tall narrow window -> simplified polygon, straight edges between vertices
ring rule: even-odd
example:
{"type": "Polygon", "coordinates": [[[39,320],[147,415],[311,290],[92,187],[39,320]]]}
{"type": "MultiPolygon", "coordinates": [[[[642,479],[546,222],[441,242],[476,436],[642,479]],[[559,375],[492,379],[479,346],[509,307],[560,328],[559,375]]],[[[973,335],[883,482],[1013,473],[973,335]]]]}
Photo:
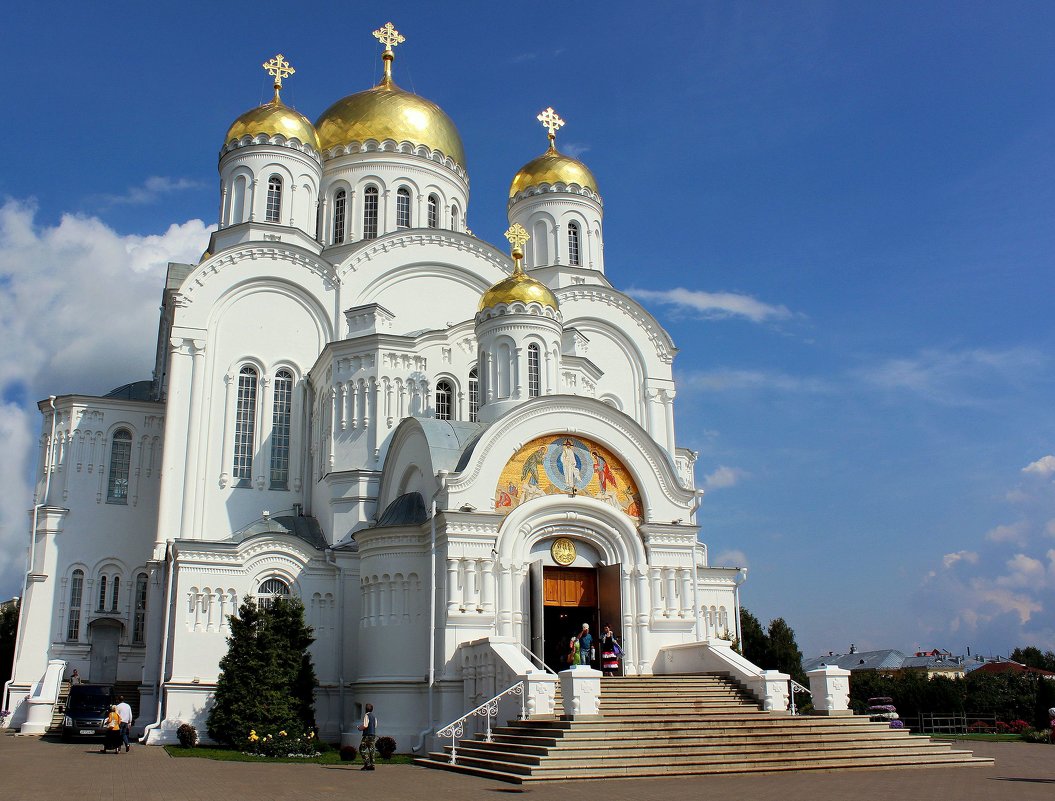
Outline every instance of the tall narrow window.
{"type": "Polygon", "coordinates": [[[107,584],[107,576],[101,574],[99,581],[98,611],[103,611],[105,608],[107,584]]]}
{"type": "Polygon", "coordinates": [[[120,576],[113,576],[112,587],[110,609],[111,611],[115,611],[119,608],[120,592],[120,576]]]}
{"type": "Polygon", "coordinates": [[[266,204],[265,221],[276,223],[280,222],[282,196],[282,178],[276,174],[269,177],[266,204]]]}
{"type": "Polygon", "coordinates": [[[334,201],[333,224],[333,244],[342,244],[345,240],[345,228],[346,206],[347,197],[346,192],[342,189],[336,193],[334,201]]]}
{"type": "Polygon", "coordinates": [[[528,397],[538,397],[540,394],[540,347],[536,344],[529,344],[527,351],[528,391],[528,397]]]}
{"type": "Polygon", "coordinates": [[[427,222],[429,228],[439,228],[439,201],[437,195],[429,195],[427,203],[427,213],[428,217],[427,222]]]}
{"type": "Polygon", "coordinates": [[[451,384],[446,381],[439,381],[436,386],[435,407],[435,415],[436,419],[445,420],[452,420],[453,392],[451,384]]]}
{"type": "Polygon", "coordinates": [[[270,477],[270,489],[286,490],[288,486],[293,376],[289,370],[280,370],[276,375],[274,387],[274,401],[270,477]]]}
{"type": "Polygon", "coordinates": [[[459,227],[460,215],[458,207],[454,205],[451,210],[451,226],[452,230],[457,231],[461,229],[459,227]]]}
{"type": "Polygon", "coordinates": [[[372,186],[365,189],[363,216],[363,239],[370,239],[376,238],[378,234],[378,210],[379,196],[377,187],[372,186]]]}
{"type": "Polygon", "coordinates": [[[407,228],[411,227],[411,198],[410,191],[405,187],[400,187],[397,192],[397,199],[396,220],[397,228],[407,228]]]}
{"type": "Polygon", "coordinates": [[[580,230],[577,223],[571,222],[568,226],[568,243],[569,265],[577,266],[580,265],[580,230]]]}
{"type": "Polygon", "coordinates": [[[127,429],[119,429],[114,433],[111,448],[109,472],[107,488],[107,503],[127,504],[129,471],[132,441],[132,434],[127,429]]]}
{"type": "Polygon", "coordinates": [[[145,644],[145,628],[147,593],[147,584],[148,578],[146,573],[139,573],[136,579],[134,602],[133,635],[132,642],[137,645],[145,644]]]}
{"type": "Polygon", "coordinates": [[[257,597],[257,603],[260,608],[268,608],[273,604],[275,600],[281,598],[288,599],[290,596],[290,588],[284,581],[278,578],[272,577],[262,582],[258,590],[257,597]]]}
{"type": "Polygon", "coordinates": [[[252,366],[243,366],[239,374],[237,403],[234,436],[234,460],[232,474],[237,486],[246,487],[251,486],[253,451],[255,435],[257,383],[258,378],[257,371],[252,366]]]}
{"type": "Polygon", "coordinates": [[[82,570],[78,569],[73,571],[70,584],[70,597],[66,636],[66,640],[71,641],[79,640],[84,574],[82,570]]]}
{"type": "Polygon", "coordinates": [[[474,367],[469,373],[468,386],[468,418],[470,422],[478,422],[479,401],[480,391],[478,374],[478,370],[474,367]]]}

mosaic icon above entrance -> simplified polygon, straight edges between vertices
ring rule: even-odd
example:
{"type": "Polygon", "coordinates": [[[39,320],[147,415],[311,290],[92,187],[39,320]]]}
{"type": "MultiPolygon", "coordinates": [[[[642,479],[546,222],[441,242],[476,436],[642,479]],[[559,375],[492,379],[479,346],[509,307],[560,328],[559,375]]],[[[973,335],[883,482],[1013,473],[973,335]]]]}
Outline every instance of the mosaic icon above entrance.
{"type": "Polygon", "coordinates": [[[515,507],[535,499],[555,494],[586,495],[606,503],[632,517],[641,519],[641,500],[634,480],[619,460],[611,452],[590,440],[567,435],[549,435],[534,439],[522,447],[504,467],[496,487],[495,510],[505,515],[515,507]]]}

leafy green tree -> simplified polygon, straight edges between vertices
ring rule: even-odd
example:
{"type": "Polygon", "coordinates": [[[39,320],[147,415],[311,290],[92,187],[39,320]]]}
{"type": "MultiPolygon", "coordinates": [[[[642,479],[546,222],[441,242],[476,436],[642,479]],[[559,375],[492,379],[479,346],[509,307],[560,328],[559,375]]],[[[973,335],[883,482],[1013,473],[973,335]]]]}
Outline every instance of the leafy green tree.
{"type": "Polygon", "coordinates": [[[795,681],[805,684],[807,679],[802,667],[802,654],[796,642],[794,631],[783,618],[776,618],[770,622],[767,633],[769,665],[761,666],[779,670],[790,675],[795,681]]]}
{"type": "Polygon", "coordinates": [[[769,667],[768,642],[766,634],[759,620],[745,607],[741,607],[740,612],[741,646],[740,651],[750,661],[764,669],[769,667]]]}
{"type": "Polygon", "coordinates": [[[20,599],[15,603],[4,607],[0,612],[0,683],[6,682],[10,678],[14,657],[14,649],[17,630],[20,606],[20,599]]]}
{"type": "Polygon", "coordinates": [[[1051,651],[1043,652],[1038,648],[1034,646],[1028,646],[1024,648],[1017,648],[1012,651],[1010,655],[1011,660],[1030,667],[1044,670],[1055,671],[1055,652],[1051,651]]]}
{"type": "Polygon", "coordinates": [[[231,617],[227,653],[220,661],[221,671],[207,723],[210,736],[220,742],[234,745],[244,743],[252,730],[269,731],[287,730],[301,733],[314,729],[314,692],[317,682],[308,648],[314,640],[310,628],[304,623],[303,604],[297,599],[276,599],[266,608],[259,607],[250,597],[241,606],[237,617],[231,617]]]}

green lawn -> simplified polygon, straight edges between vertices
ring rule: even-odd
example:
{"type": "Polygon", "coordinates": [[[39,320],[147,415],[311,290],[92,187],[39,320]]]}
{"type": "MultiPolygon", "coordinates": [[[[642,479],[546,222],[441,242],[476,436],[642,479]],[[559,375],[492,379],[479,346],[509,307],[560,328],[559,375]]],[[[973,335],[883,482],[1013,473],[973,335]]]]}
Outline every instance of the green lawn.
{"type": "MultiPolygon", "coordinates": [[[[176,745],[170,745],[163,748],[170,756],[178,758],[197,758],[223,761],[269,763],[334,764],[342,763],[338,749],[331,749],[314,758],[268,758],[247,754],[236,750],[213,746],[200,746],[193,748],[186,748],[176,745]]],[[[391,764],[408,764],[412,762],[413,757],[409,755],[396,754],[390,760],[376,759],[376,766],[381,767],[391,764]]],[[[347,762],[349,766],[362,764],[358,757],[355,762],[347,762]]]]}

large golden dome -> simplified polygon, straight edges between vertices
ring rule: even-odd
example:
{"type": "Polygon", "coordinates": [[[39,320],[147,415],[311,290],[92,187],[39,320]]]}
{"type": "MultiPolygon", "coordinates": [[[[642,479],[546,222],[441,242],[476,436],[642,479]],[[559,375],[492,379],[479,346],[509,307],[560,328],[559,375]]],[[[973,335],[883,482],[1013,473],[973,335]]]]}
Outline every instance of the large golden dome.
{"type": "Polygon", "coordinates": [[[536,303],[553,308],[556,312],[559,308],[556,298],[547,286],[518,269],[510,276],[500,281],[489,289],[482,297],[478,309],[480,311],[503,304],[510,304],[514,302],[521,302],[525,304],[536,303]]]}
{"type": "Polygon", "coordinates": [[[316,149],[321,150],[319,137],[314,126],[306,117],[281,102],[277,95],[274,100],[246,112],[236,119],[227,132],[225,145],[238,140],[247,135],[254,137],[261,134],[269,136],[280,135],[288,139],[295,139],[316,149]]]}
{"type": "Polygon", "coordinates": [[[517,173],[512,182],[509,194],[510,199],[529,187],[544,184],[554,185],[559,183],[569,185],[575,184],[599,194],[596,180],[591,172],[582,162],[561,153],[551,143],[550,148],[543,154],[524,165],[517,173]]]}
{"type": "Polygon", "coordinates": [[[453,122],[439,106],[417,95],[400,88],[387,76],[379,85],[365,91],[350,95],[336,102],[319,117],[315,124],[324,150],[354,142],[395,140],[396,143],[406,141],[438,151],[449,157],[464,168],[465,157],[461,138],[453,122]]]}

